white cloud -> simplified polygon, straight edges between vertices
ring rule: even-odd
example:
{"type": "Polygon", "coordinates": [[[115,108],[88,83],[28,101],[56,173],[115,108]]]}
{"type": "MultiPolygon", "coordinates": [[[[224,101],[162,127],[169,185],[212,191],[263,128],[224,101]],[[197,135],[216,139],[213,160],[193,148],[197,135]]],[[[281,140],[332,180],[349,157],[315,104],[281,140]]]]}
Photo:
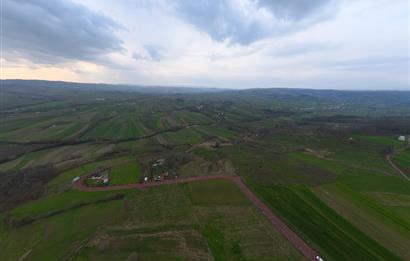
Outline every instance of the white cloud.
{"type": "MultiPolygon", "coordinates": [[[[301,1],[306,5],[299,5],[300,0],[270,2],[259,0],[188,1],[142,0],[136,1],[126,0],[110,1],[90,0],[83,3],[92,14],[102,15],[124,27],[112,34],[117,44],[102,55],[110,61],[100,62],[99,58],[87,59],[87,55],[79,55],[77,60],[100,64],[92,70],[76,70],[64,63],[55,66],[62,70],[66,69],[85,81],[143,84],[206,86],[246,88],[255,87],[296,87],[353,89],[386,88],[408,88],[409,3],[405,0],[363,0],[359,1],[339,0],[301,1]]],[[[59,56],[44,50],[44,55],[59,56]]],[[[27,62],[21,62],[23,68],[27,62]]]]}

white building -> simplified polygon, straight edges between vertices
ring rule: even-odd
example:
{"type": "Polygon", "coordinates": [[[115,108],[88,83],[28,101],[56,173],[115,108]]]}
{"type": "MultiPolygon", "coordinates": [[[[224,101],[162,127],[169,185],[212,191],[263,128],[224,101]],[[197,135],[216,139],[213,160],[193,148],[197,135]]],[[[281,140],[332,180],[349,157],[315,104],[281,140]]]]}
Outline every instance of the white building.
{"type": "Polygon", "coordinates": [[[399,136],[398,139],[400,141],[404,141],[402,142],[406,141],[406,137],[404,136],[399,136]]]}

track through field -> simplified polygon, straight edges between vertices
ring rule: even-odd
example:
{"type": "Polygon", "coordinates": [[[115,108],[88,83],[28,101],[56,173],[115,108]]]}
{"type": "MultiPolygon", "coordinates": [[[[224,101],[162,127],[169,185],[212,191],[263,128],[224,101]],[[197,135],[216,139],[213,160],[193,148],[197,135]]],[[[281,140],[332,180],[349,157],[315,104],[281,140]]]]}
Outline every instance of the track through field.
{"type": "Polygon", "coordinates": [[[216,179],[220,179],[229,180],[236,184],[250,201],[263,213],[280,233],[286,238],[306,257],[310,260],[316,260],[317,252],[312,247],[307,244],[294,232],[276,215],[271,211],[269,207],[252,192],[245,184],[239,176],[215,175],[208,176],[202,176],[183,178],[154,182],[150,182],[130,184],[118,185],[102,187],[89,187],[84,184],[84,180],[85,176],[81,177],[78,181],[74,183],[74,187],[83,191],[107,191],[129,189],[137,189],[144,190],[151,187],[166,185],[209,180],[216,179]]]}

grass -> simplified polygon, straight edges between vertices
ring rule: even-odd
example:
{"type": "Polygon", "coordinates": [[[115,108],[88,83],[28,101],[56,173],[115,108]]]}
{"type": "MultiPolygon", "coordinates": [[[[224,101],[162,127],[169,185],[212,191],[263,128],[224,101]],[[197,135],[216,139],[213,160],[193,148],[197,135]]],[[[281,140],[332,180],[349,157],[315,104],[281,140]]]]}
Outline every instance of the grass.
{"type": "Polygon", "coordinates": [[[362,172],[357,172],[343,175],[338,177],[338,182],[345,185],[349,188],[356,191],[369,192],[373,191],[384,192],[400,193],[401,194],[410,195],[410,182],[404,182],[400,177],[381,174],[369,172],[361,171],[362,172]]]}
{"type": "Polygon", "coordinates": [[[181,131],[167,133],[164,135],[166,140],[171,144],[177,145],[180,144],[195,144],[199,143],[203,141],[203,139],[202,135],[195,130],[193,129],[186,129],[182,130],[179,130],[181,131]]]}
{"type": "Polygon", "coordinates": [[[135,257],[139,260],[194,260],[198,255],[204,258],[212,259],[212,255],[209,251],[205,240],[199,231],[195,229],[187,227],[173,227],[169,229],[162,227],[158,229],[144,230],[136,230],[134,234],[132,231],[124,230],[123,231],[117,230],[113,233],[109,233],[109,238],[105,238],[96,243],[90,245],[81,249],[79,253],[75,256],[74,260],[128,260],[127,258],[135,257]]]}
{"type": "Polygon", "coordinates": [[[403,142],[399,141],[398,141],[397,137],[378,136],[368,135],[356,135],[355,137],[359,139],[365,140],[370,142],[382,145],[386,145],[395,147],[399,147],[403,145],[403,142]]]}
{"type": "Polygon", "coordinates": [[[53,196],[47,197],[40,200],[27,203],[12,210],[11,213],[12,216],[17,219],[21,219],[25,217],[34,217],[44,215],[50,212],[54,212],[60,210],[72,207],[77,205],[86,203],[98,200],[114,194],[116,192],[86,192],[74,190],[66,192],[53,196]]]}
{"type": "MultiPolygon", "coordinates": [[[[233,163],[232,171],[252,181],[253,188],[291,227],[324,255],[327,260],[395,260],[398,256],[409,261],[408,249],[410,233],[410,185],[400,178],[390,174],[394,172],[384,158],[383,151],[390,146],[396,148],[397,153],[392,160],[407,173],[410,165],[410,151],[398,151],[402,144],[396,140],[397,132],[405,132],[408,125],[408,102],[403,94],[396,93],[391,100],[382,95],[384,99],[360,98],[343,98],[341,93],[329,100],[326,93],[311,92],[307,95],[283,90],[205,93],[197,94],[171,93],[166,95],[115,91],[101,93],[55,88],[35,92],[31,100],[16,84],[7,95],[5,119],[0,129],[0,140],[37,141],[49,139],[72,141],[91,139],[120,139],[135,138],[172,127],[198,123],[203,125],[163,134],[150,138],[118,143],[105,140],[32,152],[0,165],[2,171],[48,163],[52,163],[62,173],[45,186],[44,197],[20,206],[7,213],[0,213],[1,219],[10,215],[14,218],[39,217],[36,221],[17,228],[0,222],[0,251],[4,260],[17,260],[27,252],[29,260],[59,260],[63,259],[90,260],[125,260],[137,255],[138,260],[192,260],[199,256],[217,260],[303,260],[302,256],[241,193],[235,186],[227,181],[217,180],[152,188],[145,191],[129,190],[121,192],[125,197],[114,201],[104,202],[98,201],[119,192],[84,192],[73,190],[71,181],[74,177],[88,174],[100,167],[112,167],[111,184],[135,183],[141,172],[140,166],[130,161],[137,157],[143,161],[176,153],[182,156],[182,164],[174,167],[180,175],[203,175],[227,170],[221,167],[225,161],[233,163]],[[190,145],[200,143],[216,136],[233,142],[233,146],[211,150],[202,147],[189,152],[190,145]],[[339,115],[364,117],[333,117],[329,120],[311,121],[307,117],[339,115]],[[373,127],[385,135],[366,134],[363,127],[373,127]],[[118,153],[130,156],[101,161],[96,159],[114,157],[118,153]],[[106,101],[96,101],[96,97],[104,97],[106,101]],[[351,130],[361,130],[360,136],[351,130]],[[216,118],[222,111],[225,117],[216,118]],[[13,112],[13,104],[20,107],[13,112]],[[309,148],[311,153],[301,152],[309,148]],[[199,103],[204,107],[197,110],[199,103]]],[[[20,149],[0,145],[5,156],[20,149]]]]}
{"type": "Polygon", "coordinates": [[[337,260],[400,260],[397,256],[383,247],[343,218],[325,204],[308,189],[300,187],[295,188],[275,187],[261,186],[248,179],[248,182],[256,193],[264,199],[273,210],[277,213],[299,234],[309,242],[315,246],[326,259],[337,260]]]}
{"type": "Polygon", "coordinates": [[[249,202],[236,185],[231,182],[227,180],[209,180],[207,181],[197,182],[193,182],[188,184],[189,194],[192,201],[194,205],[238,205],[249,204],[249,202]]]}
{"type": "Polygon", "coordinates": [[[145,134],[145,130],[143,125],[135,115],[131,113],[118,113],[112,118],[106,121],[98,121],[95,126],[86,133],[84,137],[86,139],[94,139],[99,138],[116,139],[136,137],[141,136],[145,134]]]}
{"type": "Polygon", "coordinates": [[[30,260],[60,260],[66,258],[75,248],[77,244],[92,236],[102,227],[115,222],[119,220],[121,211],[121,201],[114,201],[95,205],[91,205],[81,208],[75,209],[53,217],[41,220],[20,228],[4,230],[0,233],[0,248],[3,260],[17,260],[30,250],[30,260]]]}
{"type": "Polygon", "coordinates": [[[214,126],[204,126],[200,128],[199,131],[203,132],[208,135],[213,136],[211,135],[216,135],[226,139],[232,140],[238,137],[238,134],[233,131],[223,128],[214,126]]]}
{"type": "MultiPolygon", "coordinates": [[[[211,250],[215,260],[217,261],[222,260],[228,260],[224,245],[226,244],[224,236],[220,227],[216,224],[210,222],[201,227],[201,231],[203,235],[207,238],[207,242],[211,250]]],[[[243,259],[242,255],[239,260],[243,259]]]]}
{"type": "Polygon", "coordinates": [[[227,147],[223,148],[224,154],[233,162],[237,174],[244,176],[251,176],[259,181],[267,184],[282,185],[302,184],[307,185],[315,185],[333,181],[336,177],[336,173],[301,159],[297,159],[286,154],[282,153],[281,154],[273,152],[268,148],[252,148],[244,146],[239,147],[227,147]]]}
{"type": "Polygon", "coordinates": [[[109,167],[118,165],[128,161],[131,159],[128,157],[118,157],[120,158],[115,158],[107,160],[93,162],[87,163],[69,170],[65,171],[52,180],[47,184],[47,189],[52,192],[55,192],[71,188],[72,181],[75,177],[84,175],[89,174],[95,171],[100,167],[109,167]]]}
{"type": "Polygon", "coordinates": [[[195,154],[206,160],[211,161],[216,161],[222,158],[223,158],[222,155],[223,154],[221,150],[206,148],[198,148],[194,150],[195,154]]]}
{"type": "MultiPolygon", "coordinates": [[[[258,209],[248,203],[235,186],[227,181],[206,181],[200,182],[152,188],[146,191],[129,190],[125,191],[126,197],[122,200],[90,205],[64,212],[58,215],[43,219],[19,228],[0,228],[0,250],[5,260],[16,260],[30,250],[29,260],[57,260],[65,258],[77,260],[120,260],[128,258],[132,253],[138,253],[138,260],[194,260],[198,254],[221,261],[221,256],[231,260],[304,260],[300,254],[269,222],[258,209]],[[207,201],[202,194],[213,198],[207,201]],[[220,237],[224,240],[219,244],[220,237]],[[214,187],[220,188],[214,192],[214,187]]],[[[16,215],[23,216],[27,214],[36,215],[58,208],[63,205],[90,200],[105,194],[72,191],[53,197],[45,198],[15,210],[16,215]]]]}
{"type": "Polygon", "coordinates": [[[109,175],[110,181],[108,182],[112,185],[127,184],[133,183],[137,183],[141,175],[141,170],[139,166],[134,162],[129,162],[117,166],[112,169],[109,175]]]}
{"type": "Polygon", "coordinates": [[[395,207],[400,207],[404,210],[407,209],[407,214],[410,209],[410,200],[409,196],[393,193],[383,193],[375,192],[363,194],[351,190],[340,184],[328,184],[330,185],[321,186],[314,189],[315,194],[329,206],[351,223],[371,237],[386,248],[395,253],[405,260],[409,260],[410,256],[407,247],[410,243],[409,225],[408,218],[395,212],[395,207]]]}
{"type": "Polygon", "coordinates": [[[410,175],[410,149],[408,149],[395,154],[394,157],[392,159],[394,163],[398,165],[402,171],[403,171],[408,175],[410,175]]]}

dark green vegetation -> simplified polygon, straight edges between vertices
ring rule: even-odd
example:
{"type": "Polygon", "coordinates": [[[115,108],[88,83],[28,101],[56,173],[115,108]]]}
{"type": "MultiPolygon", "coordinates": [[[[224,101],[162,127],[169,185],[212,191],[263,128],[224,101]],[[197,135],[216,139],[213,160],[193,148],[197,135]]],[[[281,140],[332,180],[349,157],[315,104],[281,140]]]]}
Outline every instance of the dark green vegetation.
{"type": "Polygon", "coordinates": [[[405,142],[397,141],[398,135],[410,135],[410,115],[408,92],[348,92],[274,89],[270,90],[225,91],[207,90],[116,87],[105,85],[81,85],[65,83],[18,81],[3,81],[4,102],[1,107],[0,142],[0,202],[2,222],[0,228],[0,251],[4,260],[54,260],[59,259],[94,260],[302,260],[300,253],[276,231],[235,185],[223,180],[216,180],[154,188],[146,191],[124,190],[109,192],[81,192],[73,188],[71,179],[107,169],[111,185],[133,183],[165,173],[178,177],[215,174],[240,175],[254,192],[298,234],[328,260],[410,260],[410,185],[384,158],[392,154],[392,162],[410,177],[410,154],[405,142]]]}

